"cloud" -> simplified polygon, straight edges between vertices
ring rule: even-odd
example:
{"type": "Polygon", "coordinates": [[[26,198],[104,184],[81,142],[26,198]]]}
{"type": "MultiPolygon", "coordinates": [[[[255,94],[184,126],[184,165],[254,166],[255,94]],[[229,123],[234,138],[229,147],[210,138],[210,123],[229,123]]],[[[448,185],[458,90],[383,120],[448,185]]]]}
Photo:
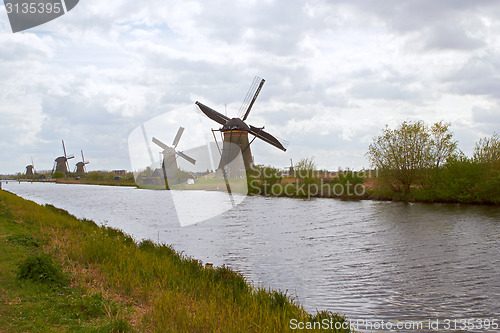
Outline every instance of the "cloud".
{"type": "Polygon", "coordinates": [[[499,74],[500,68],[500,61],[498,57],[498,54],[489,52],[489,53],[485,55],[472,57],[459,69],[445,78],[452,91],[461,94],[484,95],[497,99],[500,99],[500,92],[497,88],[500,83],[500,78],[499,74]]]}
{"type": "Polygon", "coordinates": [[[256,140],[253,151],[257,160],[265,164],[289,165],[289,158],[315,156],[319,165],[326,168],[367,166],[363,155],[371,140],[387,123],[392,126],[409,119],[431,122],[441,120],[456,122],[457,138],[465,146],[497,125],[495,111],[500,102],[499,90],[500,64],[500,5],[491,0],[476,2],[462,0],[452,1],[340,1],[312,0],[300,2],[272,1],[168,1],[152,0],[144,3],[128,0],[113,2],[88,0],[82,2],[69,13],[54,21],[23,33],[11,34],[5,23],[1,21],[0,48],[0,118],[2,172],[22,171],[33,154],[41,168],[51,168],[54,158],[61,153],[60,140],[64,139],[74,154],[83,149],[91,163],[89,169],[128,168],[127,136],[134,128],[150,119],[199,100],[231,116],[236,115],[255,74],[267,80],[249,118],[249,123],[259,126],[291,142],[288,152],[284,153],[256,140]]]}

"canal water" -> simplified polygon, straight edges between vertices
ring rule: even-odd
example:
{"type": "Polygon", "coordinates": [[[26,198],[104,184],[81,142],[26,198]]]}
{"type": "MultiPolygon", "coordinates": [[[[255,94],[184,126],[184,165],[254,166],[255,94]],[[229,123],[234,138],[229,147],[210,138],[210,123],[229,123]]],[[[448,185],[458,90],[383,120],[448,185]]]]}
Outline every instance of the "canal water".
{"type": "MultiPolygon", "coordinates": [[[[484,332],[497,330],[484,328],[487,321],[500,322],[500,211],[499,207],[443,204],[400,203],[369,201],[352,202],[329,199],[305,200],[282,198],[248,197],[233,209],[198,224],[180,227],[170,192],[118,187],[8,182],[4,189],[39,203],[49,203],[69,211],[73,215],[121,229],[138,240],[145,239],[171,244],[186,255],[217,265],[226,265],[241,273],[256,285],[285,291],[300,302],[308,311],[329,310],[346,315],[350,320],[374,324],[384,321],[411,323],[421,323],[439,320],[441,330],[463,328],[466,320],[474,319],[476,327],[468,331],[484,332]],[[480,322],[484,329],[477,329],[480,322]]],[[[212,192],[199,192],[197,197],[203,207],[217,207],[221,198],[212,192]]]]}

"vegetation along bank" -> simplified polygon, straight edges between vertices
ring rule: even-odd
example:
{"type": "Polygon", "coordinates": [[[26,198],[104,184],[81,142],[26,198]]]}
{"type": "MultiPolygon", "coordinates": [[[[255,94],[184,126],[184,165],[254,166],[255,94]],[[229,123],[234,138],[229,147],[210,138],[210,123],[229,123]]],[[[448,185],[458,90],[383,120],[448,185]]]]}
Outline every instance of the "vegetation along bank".
{"type": "Polygon", "coordinates": [[[496,134],[481,139],[475,145],[473,155],[469,158],[458,147],[458,143],[453,137],[449,123],[439,122],[429,126],[422,122],[403,122],[395,129],[386,127],[380,136],[374,138],[366,155],[373,169],[360,171],[340,170],[335,173],[317,169],[313,159],[303,159],[293,167],[294,171],[285,176],[280,170],[272,167],[258,166],[248,175],[249,193],[257,195],[297,197],[307,198],[316,197],[327,197],[354,200],[364,199],[433,202],[479,204],[500,205],[500,137],[496,134]]]}

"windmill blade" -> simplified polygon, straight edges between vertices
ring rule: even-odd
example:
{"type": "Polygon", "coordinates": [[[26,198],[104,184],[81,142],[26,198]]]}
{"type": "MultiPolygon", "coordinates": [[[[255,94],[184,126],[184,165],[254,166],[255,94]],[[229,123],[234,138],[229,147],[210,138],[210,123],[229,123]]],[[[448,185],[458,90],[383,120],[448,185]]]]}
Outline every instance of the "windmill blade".
{"type": "Polygon", "coordinates": [[[148,153],[150,158],[151,164],[154,164],[154,160],[150,145],[148,141],[148,138],[147,133],[144,124],[145,123],[141,124],[141,128],[144,139],[144,141],[146,145],[148,153]]]}
{"type": "Polygon", "coordinates": [[[199,107],[202,112],[211,119],[222,125],[225,125],[229,120],[230,119],[226,116],[197,101],[195,104],[199,107]]]}
{"type": "Polygon", "coordinates": [[[84,153],[83,155],[83,150],[81,150],[82,159],[82,163],[83,161],[85,164],[84,153]]]}
{"type": "Polygon", "coordinates": [[[257,86],[258,86],[260,78],[256,76],[255,76],[253,81],[242,103],[238,112],[238,118],[242,119],[251,101],[252,97],[253,96],[257,86]]]}
{"type": "Polygon", "coordinates": [[[250,125],[250,130],[249,132],[260,139],[276,147],[281,150],[286,151],[286,149],[280,142],[280,141],[270,134],[259,128],[253,127],[255,126],[250,125]]]}
{"type": "Polygon", "coordinates": [[[171,148],[169,147],[165,144],[154,137],[152,138],[152,142],[159,146],[160,147],[165,150],[171,148]]]}
{"type": "Polygon", "coordinates": [[[241,119],[244,121],[246,120],[261,90],[265,82],[265,80],[263,79],[261,79],[260,83],[256,90],[243,118],[241,119]]]}
{"type": "Polygon", "coordinates": [[[186,160],[192,164],[195,165],[196,161],[196,160],[188,156],[182,152],[176,152],[177,154],[178,155],[186,160]]]}
{"type": "Polygon", "coordinates": [[[66,152],[64,141],[63,139],[62,142],[64,155],[66,158],[67,153],[66,152]]]}
{"type": "Polygon", "coordinates": [[[74,155],[70,155],[65,158],[68,160],[74,158],[74,155]]]}
{"type": "Polygon", "coordinates": [[[174,148],[176,148],[183,133],[184,129],[183,127],[180,127],[177,133],[172,145],[173,145],[174,148]]]}

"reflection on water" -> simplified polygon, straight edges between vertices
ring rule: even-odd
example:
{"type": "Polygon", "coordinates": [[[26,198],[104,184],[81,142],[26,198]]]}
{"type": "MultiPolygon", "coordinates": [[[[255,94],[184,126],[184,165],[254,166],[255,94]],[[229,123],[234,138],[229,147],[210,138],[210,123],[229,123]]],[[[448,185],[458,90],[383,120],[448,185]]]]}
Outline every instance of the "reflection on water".
{"type": "MultiPolygon", "coordinates": [[[[72,185],[10,183],[3,188],[40,203],[51,203],[81,218],[85,217],[123,230],[138,239],[148,238],[173,245],[178,250],[203,261],[220,265],[225,264],[241,272],[257,285],[285,290],[297,297],[307,310],[326,309],[345,314],[351,319],[363,318],[374,320],[413,320],[475,318],[500,318],[500,211],[498,207],[433,204],[409,204],[371,201],[349,202],[327,199],[309,201],[284,198],[249,197],[234,209],[200,224],[181,228],[177,222],[170,195],[167,191],[152,191],[127,188],[72,185]]],[[[206,191],[203,199],[205,206],[217,205],[217,198],[206,191]]]]}

